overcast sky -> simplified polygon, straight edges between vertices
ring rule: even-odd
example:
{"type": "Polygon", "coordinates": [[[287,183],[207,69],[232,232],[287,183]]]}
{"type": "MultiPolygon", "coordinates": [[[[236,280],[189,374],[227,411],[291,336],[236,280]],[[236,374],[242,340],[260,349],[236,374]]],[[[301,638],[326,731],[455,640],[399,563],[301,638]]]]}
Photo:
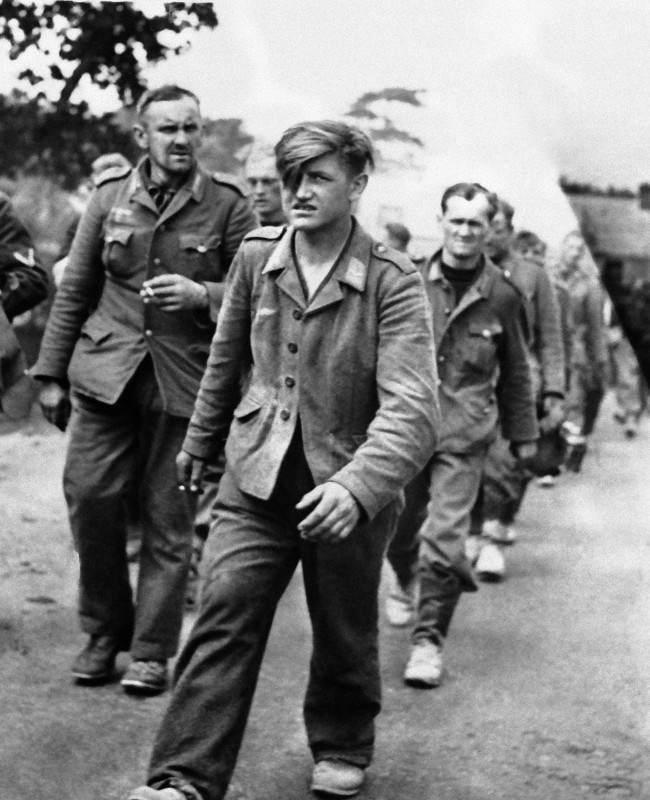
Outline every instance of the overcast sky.
{"type": "MultiPolygon", "coordinates": [[[[196,35],[191,51],[146,72],[151,84],[172,80],[190,87],[201,97],[205,113],[212,117],[242,117],[249,132],[274,140],[288,124],[306,118],[341,115],[362,92],[396,86],[426,89],[424,108],[394,113],[396,122],[422,137],[427,147],[420,158],[423,172],[374,180],[366,204],[370,218],[382,204],[403,207],[404,221],[424,236],[435,226],[436,201],[445,185],[463,179],[480,180],[515,203],[519,225],[533,228],[554,244],[574,223],[555,181],[560,171],[574,178],[634,187],[648,177],[646,151],[650,144],[650,4],[642,0],[420,0],[325,0],[272,0],[225,0],[215,3],[220,22],[217,30],[196,35]]],[[[151,8],[157,0],[142,0],[141,5],[151,8]]],[[[110,92],[101,95],[110,106],[110,92]]]]}

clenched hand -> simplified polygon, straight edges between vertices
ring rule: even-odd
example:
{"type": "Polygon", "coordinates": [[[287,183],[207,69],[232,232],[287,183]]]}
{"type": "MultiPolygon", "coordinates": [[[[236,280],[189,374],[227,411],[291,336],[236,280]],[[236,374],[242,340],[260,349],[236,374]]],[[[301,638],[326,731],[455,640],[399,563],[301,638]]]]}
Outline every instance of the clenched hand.
{"type": "Polygon", "coordinates": [[[296,506],[297,511],[312,509],[299,525],[298,529],[302,538],[314,542],[328,542],[333,543],[344,540],[352,531],[358,523],[361,516],[361,508],[351,493],[343,486],[334,482],[325,482],[304,495],[296,506]]]}

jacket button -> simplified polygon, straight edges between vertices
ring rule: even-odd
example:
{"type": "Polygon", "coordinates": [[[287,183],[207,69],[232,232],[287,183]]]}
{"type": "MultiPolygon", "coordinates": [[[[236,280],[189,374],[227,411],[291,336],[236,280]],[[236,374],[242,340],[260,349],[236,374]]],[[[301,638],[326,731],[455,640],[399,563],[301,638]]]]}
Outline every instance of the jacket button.
{"type": "Polygon", "coordinates": [[[444,363],[445,359],[445,357],[444,355],[440,355],[438,356],[438,360],[440,363],[444,363]]]}
{"type": "Polygon", "coordinates": [[[298,347],[296,343],[291,342],[287,344],[287,348],[289,352],[294,354],[298,351],[298,347]]]}
{"type": "Polygon", "coordinates": [[[289,410],[285,409],[281,409],[280,416],[281,420],[285,421],[289,420],[291,415],[289,410]]]}
{"type": "Polygon", "coordinates": [[[153,264],[157,266],[161,264],[161,259],[157,257],[153,259],[153,264]]]}
{"type": "Polygon", "coordinates": [[[295,385],[295,380],[293,377],[289,376],[285,378],[285,385],[290,388],[293,388],[295,385]]]}
{"type": "Polygon", "coordinates": [[[447,307],[444,310],[445,315],[450,315],[451,313],[451,309],[447,307]]]}
{"type": "Polygon", "coordinates": [[[146,329],[144,332],[146,337],[147,335],[148,337],[152,336],[152,330],[150,329],[146,329]]]}
{"type": "Polygon", "coordinates": [[[301,320],[303,317],[303,312],[297,309],[294,309],[292,313],[293,318],[297,320],[301,320]]]}

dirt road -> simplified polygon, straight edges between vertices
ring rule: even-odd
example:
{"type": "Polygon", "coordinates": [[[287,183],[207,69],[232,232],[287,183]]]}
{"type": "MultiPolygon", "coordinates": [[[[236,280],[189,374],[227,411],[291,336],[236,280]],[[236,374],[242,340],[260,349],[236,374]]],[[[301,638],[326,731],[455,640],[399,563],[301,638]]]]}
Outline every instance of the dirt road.
{"type": "MultiPolygon", "coordinates": [[[[625,442],[605,408],[593,449],[580,476],[565,476],[554,490],[532,489],[520,519],[520,540],[510,552],[508,580],[463,598],[446,649],[447,677],[441,688],[427,692],[404,688],[400,678],[407,646],[406,631],[390,629],[382,619],[381,637],[385,703],[379,722],[376,759],[361,797],[367,800],[614,800],[650,798],[650,448],[650,419],[645,418],[639,439],[625,442]]],[[[65,438],[34,417],[27,425],[0,435],[0,800],[121,800],[129,788],[142,782],[152,737],[168,698],[139,699],[123,695],[118,683],[92,689],[72,685],[68,665],[82,642],[75,619],[76,556],[71,548],[60,485],[65,438]]],[[[240,761],[229,796],[230,800],[303,800],[310,769],[299,705],[309,652],[309,630],[298,575],[279,608],[240,761]]]]}

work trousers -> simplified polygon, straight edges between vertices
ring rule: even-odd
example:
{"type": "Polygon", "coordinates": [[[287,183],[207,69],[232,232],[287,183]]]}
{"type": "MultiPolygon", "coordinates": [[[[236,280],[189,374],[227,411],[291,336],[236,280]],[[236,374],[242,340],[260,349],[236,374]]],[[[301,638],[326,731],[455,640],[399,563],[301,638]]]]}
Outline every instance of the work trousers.
{"type": "Polygon", "coordinates": [[[571,370],[567,403],[567,418],[579,427],[580,431],[583,435],[588,436],[593,432],[602,400],[604,396],[604,383],[602,377],[594,366],[580,363],[572,366],[571,370]]]}
{"type": "Polygon", "coordinates": [[[296,530],[300,519],[294,504],[314,486],[301,448],[293,447],[285,460],[275,491],[267,502],[242,493],[227,468],[221,482],[207,550],[209,561],[198,618],[177,663],[172,698],[153,747],[148,783],[155,787],[173,786],[198,792],[202,800],[222,800],[234,769],[277,603],[300,561],[313,635],[313,645],[304,710],[308,741],[315,761],[332,756],[365,767],[373,757],[374,719],[380,709],[381,696],[378,657],[378,624],[377,595],[385,546],[397,519],[397,504],[391,504],[372,521],[358,526],[344,541],[330,544],[305,542],[296,530]]]}
{"type": "Polygon", "coordinates": [[[470,515],[478,493],[485,457],[485,447],[471,453],[436,452],[424,471],[413,480],[405,492],[406,506],[399,520],[395,534],[388,548],[388,559],[404,589],[415,576],[418,586],[417,618],[412,637],[414,642],[425,639],[441,644],[446,636],[455,607],[463,591],[475,591],[477,587],[470,564],[465,554],[465,543],[470,527],[470,515]]]}
{"type": "Polygon", "coordinates": [[[64,473],[64,489],[72,532],[80,561],[79,611],[82,630],[89,634],[114,636],[123,650],[130,650],[134,659],[163,661],[176,653],[181,626],[185,586],[191,550],[193,506],[189,498],[178,490],[174,460],[181,447],[188,420],[164,413],[151,362],[147,359],[139,368],[115,404],[108,405],[84,396],[76,395],[69,430],[69,443],[64,473]],[[134,607],[126,557],[126,537],[129,498],[137,497],[142,537],[136,595],[134,607]]]}
{"type": "Polygon", "coordinates": [[[512,524],[521,506],[528,485],[532,477],[532,472],[513,455],[508,441],[499,436],[490,446],[486,456],[481,488],[472,516],[472,534],[482,534],[482,524],[484,520],[497,520],[506,525],[512,524]]]}

